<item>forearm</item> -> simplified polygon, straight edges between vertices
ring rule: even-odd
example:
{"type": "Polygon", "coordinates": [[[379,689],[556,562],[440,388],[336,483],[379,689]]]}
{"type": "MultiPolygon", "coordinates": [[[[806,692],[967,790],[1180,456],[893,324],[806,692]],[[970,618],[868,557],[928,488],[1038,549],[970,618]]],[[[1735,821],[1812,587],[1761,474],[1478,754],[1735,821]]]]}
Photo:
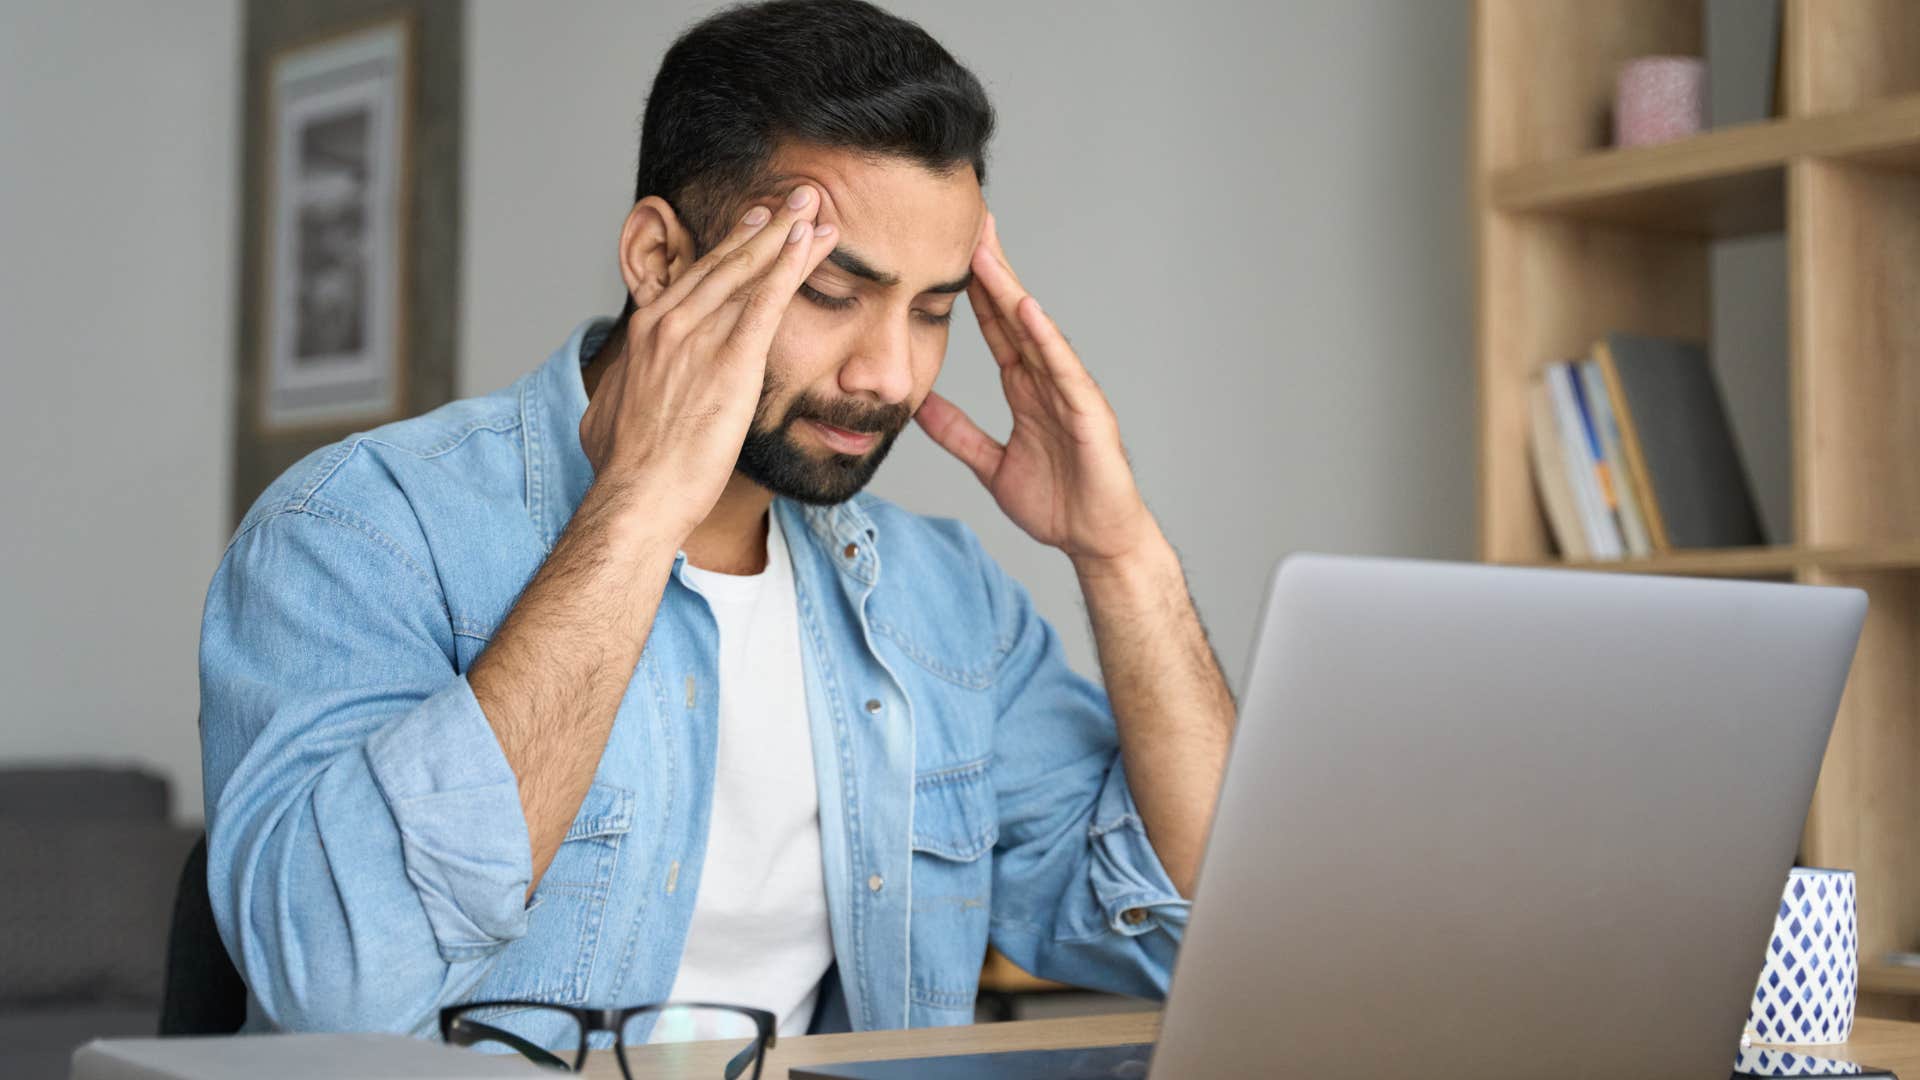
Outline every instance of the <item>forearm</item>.
{"type": "Polygon", "coordinates": [[[531,848],[532,868],[529,897],[555,855],[593,779],[625,690],[646,642],[679,541],[650,534],[636,508],[645,504],[628,485],[602,480],[590,489],[558,542],[469,673],[469,683],[515,775],[531,848]]]}
{"type": "Polygon", "coordinates": [[[1106,689],[1115,717],[1128,781],[1156,855],[1181,893],[1191,896],[1218,792],[1235,719],[1235,704],[1193,604],[1176,553],[1157,531],[1136,553],[1120,560],[1075,560],[1075,568],[1092,625],[1106,689]]]}

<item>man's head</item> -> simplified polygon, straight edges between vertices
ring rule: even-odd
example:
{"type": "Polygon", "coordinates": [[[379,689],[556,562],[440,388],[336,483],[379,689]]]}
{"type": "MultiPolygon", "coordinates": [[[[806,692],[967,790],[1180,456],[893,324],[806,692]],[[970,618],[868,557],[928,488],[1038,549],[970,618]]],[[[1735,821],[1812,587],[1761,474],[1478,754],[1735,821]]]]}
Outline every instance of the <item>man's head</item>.
{"type": "Polygon", "coordinates": [[[724,10],[689,29],[667,51],[645,107],[635,198],[619,257],[630,295],[622,319],[672,285],[754,203],[776,206],[798,183],[812,184],[823,198],[817,219],[838,229],[836,248],[792,301],[769,351],[766,384],[738,468],[774,493],[814,503],[840,502],[862,488],[933,384],[945,354],[948,316],[968,280],[970,259],[984,222],[985,146],[993,130],[993,112],[979,81],[918,26],[858,0],[773,0],[724,10]]]}

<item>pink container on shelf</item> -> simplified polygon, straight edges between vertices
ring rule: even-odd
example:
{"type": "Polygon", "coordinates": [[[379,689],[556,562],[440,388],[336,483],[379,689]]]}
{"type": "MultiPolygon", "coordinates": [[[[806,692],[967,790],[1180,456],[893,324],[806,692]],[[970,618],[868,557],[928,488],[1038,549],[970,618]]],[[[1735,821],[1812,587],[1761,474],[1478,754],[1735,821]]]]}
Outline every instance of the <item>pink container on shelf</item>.
{"type": "Polygon", "coordinates": [[[1706,64],[1701,58],[1686,56],[1651,56],[1634,59],[1622,65],[1617,78],[1614,112],[1614,143],[1621,147],[1657,144],[1698,133],[1703,127],[1706,86],[1706,64]]]}

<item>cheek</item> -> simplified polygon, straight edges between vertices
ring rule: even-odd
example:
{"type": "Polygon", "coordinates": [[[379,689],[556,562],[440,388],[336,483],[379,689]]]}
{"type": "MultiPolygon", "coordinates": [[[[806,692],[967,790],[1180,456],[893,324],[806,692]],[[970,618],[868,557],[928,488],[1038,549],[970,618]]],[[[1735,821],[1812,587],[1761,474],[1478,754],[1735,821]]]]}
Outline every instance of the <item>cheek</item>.
{"type": "Polygon", "coordinates": [[[911,351],[916,400],[923,399],[926,393],[934,384],[944,365],[950,327],[927,328],[915,341],[911,351]]]}
{"type": "Polygon", "coordinates": [[[844,329],[820,312],[797,298],[787,309],[770,345],[767,360],[770,383],[791,395],[831,384],[842,358],[848,354],[848,344],[842,340],[844,329]]]}

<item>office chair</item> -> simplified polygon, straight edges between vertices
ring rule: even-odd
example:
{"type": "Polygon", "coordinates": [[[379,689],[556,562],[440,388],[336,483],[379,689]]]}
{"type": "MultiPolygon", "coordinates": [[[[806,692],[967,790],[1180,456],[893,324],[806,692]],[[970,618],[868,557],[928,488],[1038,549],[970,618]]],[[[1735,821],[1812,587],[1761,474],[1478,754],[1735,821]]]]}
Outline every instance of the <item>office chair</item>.
{"type": "Polygon", "coordinates": [[[189,853],[178,883],[169,934],[159,1032],[160,1036],[230,1034],[238,1031],[245,1021],[247,990],[220,937],[213,917],[207,885],[207,841],[203,834],[189,853]]]}

